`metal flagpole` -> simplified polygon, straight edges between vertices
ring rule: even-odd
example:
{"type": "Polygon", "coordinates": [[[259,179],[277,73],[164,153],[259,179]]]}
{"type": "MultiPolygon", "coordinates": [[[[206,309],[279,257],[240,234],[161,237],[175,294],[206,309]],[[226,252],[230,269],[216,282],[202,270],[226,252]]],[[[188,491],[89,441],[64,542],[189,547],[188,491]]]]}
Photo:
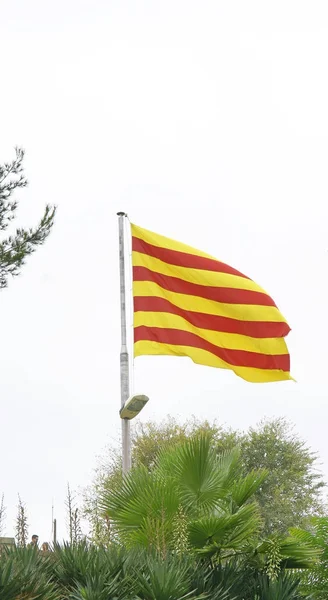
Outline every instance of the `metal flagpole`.
{"type": "MultiPolygon", "coordinates": [[[[129,360],[127,344],[126,323],[126,302],[125,279],[125,264],[124,241],[124,219],[128,216],[123,212],[118,212],[119,236],[119,256],[120,278],[120,300],[121,322],[121,341],[120,364],[121,399],[121,408],[123,408],[129,397],[129,360]]],[[[131,467],[131,450],[130,421],[127,419],[122,419],[122,462],[123,474],[127,473],[131,467]]]]}

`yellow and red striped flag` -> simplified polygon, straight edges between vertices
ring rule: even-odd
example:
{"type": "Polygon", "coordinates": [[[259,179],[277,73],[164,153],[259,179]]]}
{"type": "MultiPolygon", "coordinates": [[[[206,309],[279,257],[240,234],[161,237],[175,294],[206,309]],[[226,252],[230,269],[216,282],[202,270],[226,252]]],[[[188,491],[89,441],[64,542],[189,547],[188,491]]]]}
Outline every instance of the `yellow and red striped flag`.
{"type": "Polygon", "coordinates": [[[270,382],[290,379],[290,358],[284,338],[289,332],[290,328],[271,297],[258,285],[240,272],[208,255],[181,243],[132,225],[133,294],[134,298],[134,355],[163,355],[186,356],[198,364],[234,370],[235,374],[250,382],[270,382]]]}

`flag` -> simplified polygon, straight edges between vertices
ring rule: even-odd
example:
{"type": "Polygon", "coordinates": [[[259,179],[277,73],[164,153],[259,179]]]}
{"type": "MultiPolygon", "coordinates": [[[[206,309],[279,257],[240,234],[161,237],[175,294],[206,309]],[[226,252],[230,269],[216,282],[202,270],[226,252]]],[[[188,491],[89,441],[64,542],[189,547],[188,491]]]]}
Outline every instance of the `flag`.
{"type": "Polygon", "coordinates": [[[270,382],[290,379],[290,358],[284,338],[289,332],[290,328],[271,297],[253,281],[233,268],[200,251],[132,224],[132,250],[134,317],[134,356],[147,355],[168,355],[188,357],[198,364],[233,370],[238,376],[250,382],[270,382]]]}

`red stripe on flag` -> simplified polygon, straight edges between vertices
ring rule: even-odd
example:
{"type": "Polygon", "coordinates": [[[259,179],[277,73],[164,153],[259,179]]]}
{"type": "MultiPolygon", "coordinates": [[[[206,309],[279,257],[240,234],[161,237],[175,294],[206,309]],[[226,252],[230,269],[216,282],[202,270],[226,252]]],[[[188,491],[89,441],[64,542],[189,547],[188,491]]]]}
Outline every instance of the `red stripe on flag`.
{"type": "Polygon", "coordinates": [[[233,268],[217,260],[178,251],[155,246],[134,236],[132,238],[132,250],[141,253],[151,256],[169,264],[184,267],[231,274],[239,276],[248,279],[250,279],[233,268]]]}
{"type": "Polygon", "coordinates": [[[252,305],[271,306],[276,307],[274,301],[266,294],[258,291],[209,286],[192,283],[178,278],[158,273],[151,270],[145,267],[139,266],[133,266],[133,281],[144,281],[153,282],[157,284],[162,288],[169,291],[181,294],[194,296],[218,302],[229,304],[252,305]]]}
{"type": "Polygon", "coordinates": [[[148,341],[172,345],[177,345],[196,348],[204,350],[216,356],[228,364],[233,366],[254,368],[268,370],[281,370],[285,372],[290,372],[290,359],[289,354],[281,355],[269,355],[240,350],[234,350],[222,348],[215,345],[190,332],[174,329],[139,326],[134,329],[134,341],[148,341]]]}
{"type": "Polygon", "coordinates": [[[287,336],[290,330],[289,326],[286,322],[243,321],[226,317],[184,310],[176,306],[166,299],[150,296],[136,296],[134,299],[134,312],[153,312],[174,314],[183,318],[192,325],[199,328],[219,332],[237,334],[255,338],[279,338],[287,336]]]}

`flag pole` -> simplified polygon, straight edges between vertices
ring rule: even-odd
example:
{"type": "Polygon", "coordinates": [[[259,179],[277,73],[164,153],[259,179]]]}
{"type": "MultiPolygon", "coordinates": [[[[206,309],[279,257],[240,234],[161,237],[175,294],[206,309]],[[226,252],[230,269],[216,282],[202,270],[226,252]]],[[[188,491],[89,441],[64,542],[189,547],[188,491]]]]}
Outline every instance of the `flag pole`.
{"type": "MultiPolygon", "coordinates": [[[[120,302],[121,324],[121,340],[120,363],[121,406],[122,409],[129,397],[129,360],[127,342],[126,313],[125,265],[124,238],[124,220],[128,215],[123,212],[118,212],[119,238],[119,258],[120,280],[120,302]]],[[[123,474],[127,473],[131,467],[131,448],[130,421],[127,419],[121,419],[122,425],[122,466],[123,474]]]]}

